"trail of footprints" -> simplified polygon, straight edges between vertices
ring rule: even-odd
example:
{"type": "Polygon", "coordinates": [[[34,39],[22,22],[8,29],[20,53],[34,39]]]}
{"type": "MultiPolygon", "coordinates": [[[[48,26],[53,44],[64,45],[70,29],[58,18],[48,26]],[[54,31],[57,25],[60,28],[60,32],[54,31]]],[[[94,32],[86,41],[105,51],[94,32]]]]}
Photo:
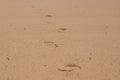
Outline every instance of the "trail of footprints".
{"type": "MultiPolygon", "coordinates": [[[[65,67],[63,68],[57,68],[57,72],[58,71],[66,73],[66,76],[68,76],[64,79],[67,80],[80,80],[80,76],[79,78],[80,75],[79,74],[82,69],[82,67],[80,65],[76,64],[68,64],[63,66],[65,67]],[[74,72],[77,70],[79,72],[74,72]],[[71,78],[71,76],[72,76],[72,77],[71,78]]],[[[46,41],[42,42],[47,45],[46,46],[57,48],[60,47],[60,44],[57,43],[52,41],[46,41]]],[[[59,28],[56,30],[59,32],[64,32],[68,31],[68,29],[63,27],[59,28]]],[[[44,16],[47,18],[51,18],[54,16],[50,14],[49,14],[44,16]]],[[[108,25],[107,27],[106,25],[105,30],[105,34],[107,34],[108,25]]],[[[10,58],[9,57],[5,58],[9,61],[10,61],[10,58]]],[[[90,60],[92,60],[92,57],[87,58],[90,60]]],[[[51,24],[51,22],[46,22],[49,24],[51,24]]],[[[110,79],[103,79],[106,80],[112,80],[110,79]]],[[[35,8],[35,6],[32,6],[32,8],[35,8]]],[[[25,31],[27,28],[24,28],[25,31]]],[[[9,25],[12,26],[14,25],[9,25]]],[[[46,66],[46,65],[45,64],[45,66],[46,66]]],[[[120,73],[120,70],[119,71],[120,73]]]]}

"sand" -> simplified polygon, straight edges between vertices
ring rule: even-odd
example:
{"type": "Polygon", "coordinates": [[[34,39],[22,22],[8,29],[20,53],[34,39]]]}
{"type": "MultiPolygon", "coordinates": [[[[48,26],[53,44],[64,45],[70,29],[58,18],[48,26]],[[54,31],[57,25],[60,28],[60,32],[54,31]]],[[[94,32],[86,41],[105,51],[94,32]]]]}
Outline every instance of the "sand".
{"type": "Polygon", "coordinates": [[[120,0],[1,0],[0,3],[0,80],[120,80],[120,0]]]}

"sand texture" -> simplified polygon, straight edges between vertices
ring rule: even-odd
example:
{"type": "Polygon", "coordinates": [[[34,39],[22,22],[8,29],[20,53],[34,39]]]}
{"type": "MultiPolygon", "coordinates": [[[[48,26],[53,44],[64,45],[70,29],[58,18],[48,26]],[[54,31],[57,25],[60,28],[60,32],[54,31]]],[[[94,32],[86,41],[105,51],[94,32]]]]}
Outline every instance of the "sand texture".
{"type": "Polygon", "coordinates": [[[120,80],[120,0],[0,0],[0,80],[120,80]]]}

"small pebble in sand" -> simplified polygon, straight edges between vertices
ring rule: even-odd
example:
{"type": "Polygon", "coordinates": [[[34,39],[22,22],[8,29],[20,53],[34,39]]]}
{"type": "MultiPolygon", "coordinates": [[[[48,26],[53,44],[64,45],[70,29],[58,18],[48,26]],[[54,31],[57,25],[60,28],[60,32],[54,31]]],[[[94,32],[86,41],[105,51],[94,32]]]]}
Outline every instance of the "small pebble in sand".
{"type": "Polygon", "coordinates": [[[8,57],[5,58],[9,61],[10,61],[10,58],[8,57]]]}

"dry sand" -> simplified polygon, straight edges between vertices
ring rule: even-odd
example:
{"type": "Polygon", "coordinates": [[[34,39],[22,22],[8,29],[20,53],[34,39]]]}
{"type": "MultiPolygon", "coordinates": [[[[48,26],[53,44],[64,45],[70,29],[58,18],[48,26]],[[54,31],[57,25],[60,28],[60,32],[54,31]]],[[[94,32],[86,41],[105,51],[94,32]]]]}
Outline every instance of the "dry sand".
{"type": "Polygon", "coordinates": [[[120,80],[120,0],[0,0],[0,80],[120,80]]]}

